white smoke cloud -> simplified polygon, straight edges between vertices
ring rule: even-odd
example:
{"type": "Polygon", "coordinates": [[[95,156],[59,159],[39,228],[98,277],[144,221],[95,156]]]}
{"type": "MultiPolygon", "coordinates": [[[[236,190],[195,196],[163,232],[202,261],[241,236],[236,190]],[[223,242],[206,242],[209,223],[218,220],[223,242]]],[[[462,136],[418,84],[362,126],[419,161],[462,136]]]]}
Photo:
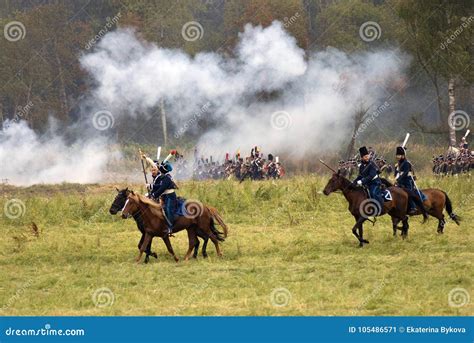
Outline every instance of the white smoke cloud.
{"type": "Polygon", "coordinates": [[[117,153],[108,152],[105,142],[101,139],[78,140],[71,144],[67,144],[62,136],[52,130],[41,137],[29,127],[25,121],[6,121],[0,133],[0,179],[7,179],[10,184],[26,186],[41,183],[56,183],[67,182],[88,183],[102,181],[107,161],[117,153]]]}
{"type": "Polygon", "coordinates": [[[198,144],[201,152],[223,157],[226,151],[232,153],[239,148],[244,155],[251,147],[257,145],[274,154],[290,153],[295,156],[339,149],[352,133],[352,117],[361,104],[378,106],[385,101],[388,85],[402,74],[408,62],[407,57],[390,50],[349,54],[331,48],[308,55],[298,47],[295,39],[285,31],[281,23],[275,22],[268,27],[246,25],[230,58],[211,52],[199,53],[192,57],[179,50],[165,49],[138,39],[132,29],[122,29],[106,34],[93,51],[85,54],[80,59],[81,65],[93,79],[94,85],[91,95],[81,106],[86,122],[81,124],[80,138],[70,144],[60,133],[53,130],[40,137],[23,122],[7,122],[0,133],[0,179],[9,179],[10,183],[21,185],[40,183],[78,182],[86,183],[103,181],[108,162],[118,156],[110,149],[110,142],[104,138],[87,139],[86,136],[96,137],[98,131],[92,127],[92,115],[98,111],[112,112],[115,119],[152,113],[164,98],[172,128],[181,135],[199,129],[198,122],[202,119],[214,123],[214,127],[201,134],[198,144]]]}
{"type": "Polygon", "coordinates": [[[181,51],[166,49],[138,40],[133,30],[123,29],[107,34],[98,45],[95,51],[81,57],[81,64],[92,76],[97,86],[93,93],[96,102],[118,114],[141,113],[150,111],[159,104],[161,98],[165,99],[172,122],[177,131],[188,122],[203,105],[211,103],[211,108],[202,116],[212,120],[217,126],[202,135],[199,143],[207,152],[222,155],[240,148],[244,150],[254,145],[263,146],[266,152],[295,152],[300,156],[308,152],[334,151],[347,141],[352,129],[352,118],[360,104],[378,106],[387,95],[385,87],[402,74],[408,61],[406,57],[392,51],[369,52],[350,55],[332,48],[306,56],[304,51],[298,47],[295,38],[287,33],[280,22],[275,22],[268,27],[246,25],[240,36],[232,58],[226,58],[216,53],[199,53],[192,58],[181,51]]]}

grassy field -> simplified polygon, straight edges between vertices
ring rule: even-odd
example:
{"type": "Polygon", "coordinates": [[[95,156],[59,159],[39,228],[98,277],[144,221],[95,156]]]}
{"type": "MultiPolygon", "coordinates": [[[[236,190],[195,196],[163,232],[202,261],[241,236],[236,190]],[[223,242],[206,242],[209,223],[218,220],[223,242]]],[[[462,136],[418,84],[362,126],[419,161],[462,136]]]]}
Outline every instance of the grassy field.
{"type": "MultiPolygon", "coordinates": [[[[229,237],[223,245],[224,258],[217,258],[212,243],[208,246],[209,258],[175,263],[167,253],[161,240],[154,240],[154,249],[159,256],[148,264],[135,265],[139,233],[134,222],[109,215],[108,210],[115,195],[114,185],[76,185],[38,186],[27,188],[3,187],[0,200],[0,266],[0,315],[364,315],[473,315],[473,303],[463,304],[473,288],[474,187],[469,177],[437,179],[431,176],[420,176],[422,187],[437,187],[447,191],[453,201],[455,212],[464,219],[460,228],[449,220],[444,235],[436,235],[437,221],[432,218],[423,226],[420,218],[412,218],[409,238],[404,241],[399,237],[393,237],[389,218],[380,218],[375,225],[366,224],[365,234],[370,244],[359,249],[350,229],[354,223],[342,194],[333,194],[326,198],[321,192],[329,176],[307,176],[272,182],[246,182],[241,184],[231,181],[181,183],[179,193],[189,198],[196,198],[219,209],[230,227],[229,237]],[[33,221],[39,229],[36,234],[32,228],[33,221]]],[[[176,252],[182,257],[187,246],[187,235],[180,232],[172,241],[176,252]]]]}

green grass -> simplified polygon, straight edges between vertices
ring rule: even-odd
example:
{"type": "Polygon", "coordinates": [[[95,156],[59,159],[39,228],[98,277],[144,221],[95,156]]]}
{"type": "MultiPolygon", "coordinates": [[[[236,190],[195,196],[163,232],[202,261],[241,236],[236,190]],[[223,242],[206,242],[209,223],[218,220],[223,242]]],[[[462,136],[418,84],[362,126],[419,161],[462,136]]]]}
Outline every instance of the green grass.
{"type": "MultiPolygon", "coordinates": [[[[472,302],[461,307],[448,306],[448,293],[456,287],[462,288],[472,295],[473,267],[474,188],[469,177],[436,179],[430,176],[420,177],[422,187],[433,186],[446,190],[453,201],[455,212],[464,217],[460,228],[449,220],[444,235],[436,235],[437,221],[432,218],[423,226],[420,217],[411,219],[409,238],[403,242],[400,236],[393,238],[389,217],[379,218],[375,226],[366,223],[364,232],[370,244],[361,249],[350,231],[354,221],[347,211],[347,204],[339,193],[327,197],[320,193],[329,177],[307,176],[272,182],[247,182],[240,184],[232,181],[180,182],[180,194],[189,198],[196,198],[219,209],[230,228],[229,237],[223,245],[224,258],[217,258],[212,243],[208,245],[209,259],[174,262],[159,239],[154,239],[154,249],[159,255],[158,260],[152,259],[150,264],[135,265],[139,235],[134,222],[109,215],[108,209],[115,194],[114,185],[77,185],[37,186],[29,188],[4,187],[0,201],[0,211],[8,200],[18,199],[24,202],[26,211],[22,217],[10,220],[4,212],[0,219],[0,315],[473,315],[472,302]],[[109,288],[114,294],[114,304],[104,307],[96,307],[91,296],[101,287],[109,288]],[[31,222],[35,222],[39,228],[39,237],[32,233],[31,222]]],[[[179,256],[183,258],[187,245],[187,235],[180,232],[171,242],[179,256]]]]}

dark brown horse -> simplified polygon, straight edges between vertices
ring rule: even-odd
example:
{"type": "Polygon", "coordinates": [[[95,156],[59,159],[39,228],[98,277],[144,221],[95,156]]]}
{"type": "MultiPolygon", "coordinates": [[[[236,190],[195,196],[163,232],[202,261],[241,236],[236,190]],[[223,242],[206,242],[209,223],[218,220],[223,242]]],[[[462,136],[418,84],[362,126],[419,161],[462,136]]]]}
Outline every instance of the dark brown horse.
{"type": "MultiPolygon", "coordinates": [[[[131,191],[127,188],[120,190],[116,188],[118,193],[115,198],[109,210],[109,214],[115,215],[122,210],[125,205],[128,195],[131,191]]],[[[132,214],[133,217],[137,225],[137,227],[141,233],[141,237],[138,246],[138,250],[143,243],[145,235],[145,231],[143,221],[141,217],[141,213],[139,211],[132,214]]],[[[146,250],[145,263],[148,263],[150,256],[157,258],[157,254],[151,250],[151,241],[146,250]]]]}
{"type": "Polygon", "coordinates": [[[354,217],[356,222],[352,230],[353,233],[359,241],[359,246],[362,247],[364,243],[370,243],[363,236],[363,223],[370,217],[388,214],[392,217],[393,231],[395,236],[399,221],[403,223],[402,232],[402,237],[407,238],[409,228],[407,212],[408,204],[408,200],[412,199],[423,214],[424,222],[427,218],[427,214],[418,196],[413,193],[398,187],[389,187],[393,199],[382,204],[374,199],[369,199],[363,188],[353,186],[352,183],[338,172],[333,174],[323,191],[326,196],[333,192],[341,190],[349,204],[349,210],[354,217]]]}
{"type": "MultiPolygon", "coordinates": [[[[453,212],[453,208],[451,200],[445,192],[441,190],[432,188],[427,189],[422,189],[421,192],[426,195],[427,199],[423,203],[426,209],[428,214],[438,219],[438,225],[437,232],[441,234],[444,232],[444,227],[446,223],[445,217],[443,211],[445,208],[449,216],[457,225],[460,225],[461,218],[453,212]]],[[[388,187],[394,186],[388,180],[382,179],[382,182],[388,187]]],[[[417,215],[422,214],[417,207],[417,211],[412,215],[417,215]]]]}
{"type": "MultiPolygon", "coordinates": [[[[117,189],[117,194],[109,210],[110,214],[115,215],[122,210],[125,205],[128,195],[131,191],[127,188],[121,190],[117,189]]],[[[138,248],[139,250],[144,240],[145,234],[144,225],[141,216],[141,212],[137,211],[136,213],[131,213],[136,223],[138,228],[142,235],[138,244],[138,248]]],[[[202,254],[204,258],[207,258],[207,245],[209,238],[208,236],[199,230],[197,230],[197,236],[203,239],[202,254]]],[[[148,263],[150,256],[157,258],[157,254],[151,250],[151,243],[146,248],[145,255],[145,263],[148,263]]],[[[198,253],[200,244],[199,239],[196,239],[196,243],[194,249],[193,257],[197,258],[198,253]]],[[[219,236],[220,232],[216,230],[215,234],[219,236]]],[[[218,210],[214,209],[216,214],[218,210]]]]}
{"type": "MultiPolygon", "coordinates": [[[[184,260],[188,260],[191,255],[197,236],[196,230],[200,230],[208,236],[215,245],[218,256],[222,256],[218,241],[223,241],[226,236],[227,238],[228,228],[215,208],[204,206],[205,205],[196,206],[197,202],[191,202],[185,205],[188,215],[177,217],[173,226],[173,233],[186,229],[188,233],[189,247],[184,260]],[[214,219],[223,227],[224,231],[223,236],[215,234],[214,219]]],[[[133,213],[141,212],[145,230],[145,237],[136,261],[139,262],[143,253],[153,237],[157,236],[163,239],[169,252],[174,258],[177,263],[178,259],[173,250],[167,231],[167,224],[160,205],[152,200],[135,193],[131,191],[127,198],[126,203],[122,211],[122,217],[126,218],[133,213]]]]}

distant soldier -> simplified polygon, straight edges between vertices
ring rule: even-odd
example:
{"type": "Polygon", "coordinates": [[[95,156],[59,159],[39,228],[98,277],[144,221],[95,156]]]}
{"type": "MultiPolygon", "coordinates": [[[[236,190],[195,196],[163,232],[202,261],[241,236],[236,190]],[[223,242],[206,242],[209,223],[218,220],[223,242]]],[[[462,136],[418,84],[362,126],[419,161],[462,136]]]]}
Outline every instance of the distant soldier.
{"type": "Polygon", "coordinates": [[[459,147],[462,153],[463,152],[468,151],[469,148],[468,144],[467,139],[466,137],[462,137],[461,142],[459,146],[459,147]]]}
{"type": "MultiPolygon", "coordinates": [[[[396,156],[397,162],[395,170],[395,174],[396,184],[398,186],[412,191],[416,190],[413,177],[412,170],[412,165],[406,158],[406,152],[404,147],[396,147],[396,156]]],[[[409,200],[409,207],[408,214],[414,214],[416,211],[416,206],[413,200],[409,200]]]]}
{"type": "Polygon", "coordinates": [[[383,199],[381,193],[381,181],[378,173],[378,169],[375,163],[370,159],[371,157],[368,149],[364,146],[359,149],[361,160],[361,164],[359,168],[359,173],[358,177],[354,180],[353,184],[359,186],[364,186],[368,188],[369,194],[370,197],[378,202],[382,211],[383,207],[383,199]]]}
{"type": "Polygon", "coordinates": [[[274,157],[272,154],[268,154],[268,158],[269,162],[266,167],[267,174],[267,178],[271,178],[276,179],[278,175],[278,172],[276,163],[274,161],[274,157]]]}

